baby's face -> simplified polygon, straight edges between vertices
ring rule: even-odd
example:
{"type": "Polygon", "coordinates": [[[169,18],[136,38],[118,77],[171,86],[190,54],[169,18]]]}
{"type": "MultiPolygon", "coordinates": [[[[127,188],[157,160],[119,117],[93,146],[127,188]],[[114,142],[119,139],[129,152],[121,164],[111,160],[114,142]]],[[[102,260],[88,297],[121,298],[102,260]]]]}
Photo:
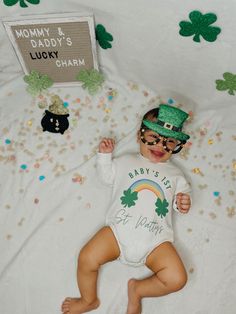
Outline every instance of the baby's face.
{"type": "MultiPolygon", "coordinates": [[[[159,141],[157,144],[153,145],[148,145],[142,142],[141,138],[141,134],[139,130],[138,135],[138,140],[140,147],[140,152],[142,156],[148,159],[152,162],[154,163],[165,162],[170,159],[170,158],[172,154],[171,153],[166,151],[163,146],[162,141],[159,141]]],[[[150,135],[151,136],[155,137],[157,134],[157,133],[153,131],[149,131],[150,135]]]]}

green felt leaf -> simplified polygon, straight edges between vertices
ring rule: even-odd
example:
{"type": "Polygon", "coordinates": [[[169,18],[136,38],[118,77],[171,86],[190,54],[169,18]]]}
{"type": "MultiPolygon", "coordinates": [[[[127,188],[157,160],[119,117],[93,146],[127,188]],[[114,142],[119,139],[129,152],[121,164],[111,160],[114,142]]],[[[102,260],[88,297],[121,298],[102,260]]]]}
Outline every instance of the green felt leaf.
{"type": "Polygon", "coordinates": [[[40,2],[40,0],[5,0],[3,1],[6,6],[12,6],[18,3],[19,1],[20,7],[25,8],[29,7],[28,6],[27,2],[36,5],[34,4],[39,4],[40,2]]]}
{"type": "Polygon", "coordinates": [[[46,90],[53,85],[53,81],[52,80],[49,76],[40,74],[40,73],[34,70],[32,70],[29,75],[24,76],[24,81],[28,84],[27,89],[27,90],[32,96],[36,96],[46,90]]]}
{"type": "Polygon", "coordinates": [[[96,35],[96,38],[101,48],[102,47],[103,49],[107,49],[112,47],[111,43],[109,42],[113,41],[113,36],[109,33],[108,33],[103,25],[99,24],[96,27],[95,31],[96,35]]]}
{"type": "Polygon", "coordinates": [[[194,35],[193,40],[196,42],[200,42],[201,35],[206,41],[211,42],[212,42],[216,40],[218,35],[220,34],[221,30],[219,27],[211,26],[210,25],[217,21],[217,16],[213,13],[208,13],[204,15],[201,12],[197,11],[192,11],[189,15],[189,17],[191,22],[186,21],[182,21],[179,23],[180,29],[179,34],[183,36],[190,36],[194,35]]]}
{"type": "Polygon", "coordinates": [[[96,94],[102,86],[105,80],[104,75],[95,69],[88,70],[82,69],[76,77],[77,80],[83,83],[82,86],[83,88],[88,90],[88,92],[92,95],[96,94]]]}
{"type": "Polygon", "coordinates": [[[220,91],[224,91],[228,90],[228,93],[231,95],[235,95],[236,87],[236,75],[229,72],[225,72],[223,75],[224,80],[216,80],[216,89],[220,91]]]}

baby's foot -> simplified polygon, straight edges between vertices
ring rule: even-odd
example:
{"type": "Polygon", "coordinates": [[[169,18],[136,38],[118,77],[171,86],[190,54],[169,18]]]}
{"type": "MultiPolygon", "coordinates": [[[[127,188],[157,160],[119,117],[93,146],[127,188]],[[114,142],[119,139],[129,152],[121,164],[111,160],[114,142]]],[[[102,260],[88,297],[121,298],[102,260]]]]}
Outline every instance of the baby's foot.
{"type": "Polygon", "coordinates": [[[130,279],[128,283],[128,302],[127,313],[125,314],[141,314],[142,309],[141,304],[141,300],[138,296],[136,292],[136,287],[137,281],[134,279],[130,279]]]}
{"type": "Polygon", "coordinates": [[[66,298],[63,303],[61,308],[63,313],[64,314],[81,314],[96,309],[99,305],[100,303],[98,299],[91,303],[86,302],[84,299],[80,298],[66,298]]]}

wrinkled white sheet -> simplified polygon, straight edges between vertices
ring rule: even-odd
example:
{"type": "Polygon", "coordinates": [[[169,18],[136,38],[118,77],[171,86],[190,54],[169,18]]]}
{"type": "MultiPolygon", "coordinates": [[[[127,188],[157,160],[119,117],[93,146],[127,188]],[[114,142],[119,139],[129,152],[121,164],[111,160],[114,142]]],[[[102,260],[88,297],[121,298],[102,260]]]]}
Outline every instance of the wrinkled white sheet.
{"type": "MultiPolygon", "coordinates": [[[[24,11],[16,6],[10,8],[0,5],[0,17],[24,14],[50,13],[60,8],[60,12],[89,12],[94,14],[96,23],[104,24],[114,37],[113,48],[106,51],[98,48],[100,66],[107,79],[103,89],[93,98],[80,87],[53,88],[48,92],[57,94],[69,104],[70,118],[70,128],[64,135],[42,132],[40,123],[44,110],[39,108],[40,98],[33,99],[26,91],[21,68],[2,26],[0,32],[1,71],[0,76],[0,198],[0,312],[7,314],[53,314],[60,313],[60,305],[65,296],[77,296],[76,265],[78,252],[91,235],[103,225],[109,199],[110,189],[98,183],[94,166],[96,149],[101,136],[115,136],[117,143],[115,155],[138,149],[135,138],[141,115],[148,109],[163,101],[174,100],[173,105],[180,105],[193,116],[186,127],[191,136],[190,145],[178,156],[174,157],[175,161],[185,172],[193,187],[193,207],[188,215],[174,214],[174,226],[176,234],[175,244],[185,264],[189,278],[186,287],[177,293],[160,298],[145,299],[143,303],[143,313],[176,314],[233,314],[235,310],[236,270],[236,234],[235,230],[236,208],[235,182],[236,178],[236,148],[235,97],[215,89],[215,79],[220,79],[225,71],[235,73],[234,61],[236,48],[234,19],[235,1],[229,1],[223,6],[221,1],[199,1],[197,7],[187,1],[125,1],[53,1],[31,7],[24,11]],[[196,9],[205,12],[216,12],[223,33],[217,42],[197,44],[190,39],[178,36],[178,22],[187,18],[190,11],[196,9]],[[109,102],[108,95],[111,88],[117,95],[109,102]]],[[[124,314],[127,303],[127,280],[132,277],[140,278],[150,273],[145,267],[132,268],[115,261],[104,266],[99,277],[98,291],[102,306],[93,313],[104,314],[124,314]]]]}

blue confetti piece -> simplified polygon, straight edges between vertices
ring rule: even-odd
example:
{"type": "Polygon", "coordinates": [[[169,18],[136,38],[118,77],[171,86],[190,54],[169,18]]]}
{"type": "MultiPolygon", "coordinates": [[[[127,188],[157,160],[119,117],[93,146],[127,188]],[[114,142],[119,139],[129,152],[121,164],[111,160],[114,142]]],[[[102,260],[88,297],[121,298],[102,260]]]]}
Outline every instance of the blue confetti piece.
{"type": "Polygon", "coordinates": [[[64,102],[63,105],[66,109],[69,105],[68,102],[64,102]]]}
{"type": "Polygon", "coordinates": [[[39,180],[42,181],[46,178],[44,177],[46,176],[42,175],[40,177],[39,175],[39,180]]]}
{"type": "Polygon", "coordinates": [[[173,104],[174,102],[175,101],[171,98],[169,98],[167,102],[169,103],[167,104],[173,104]]]}
{"type": "Polygon", "coordinates": [[[113,98],[113,96],[111,95],[110,96],[109,94],[108,99],[110,102],[113,98]]]}
{"type": "Polygon", "coordinates": [[[7,145],[11,144],[11,140],[10,139],[6,139],[5,141],[5,145],[6,143],[7,145]]]}
{"type": "Polygon", "coordinates": [[[23,170],[26,170],[27,169],[27,165],[26,164],[23,164],[19,167],[23,170]]]}
{"type": "Polygon", "coordinates": [[[214,194],[214,196],[218,197],[220,193],[221,192],[216,191],[212,194],[214,194]]]}

